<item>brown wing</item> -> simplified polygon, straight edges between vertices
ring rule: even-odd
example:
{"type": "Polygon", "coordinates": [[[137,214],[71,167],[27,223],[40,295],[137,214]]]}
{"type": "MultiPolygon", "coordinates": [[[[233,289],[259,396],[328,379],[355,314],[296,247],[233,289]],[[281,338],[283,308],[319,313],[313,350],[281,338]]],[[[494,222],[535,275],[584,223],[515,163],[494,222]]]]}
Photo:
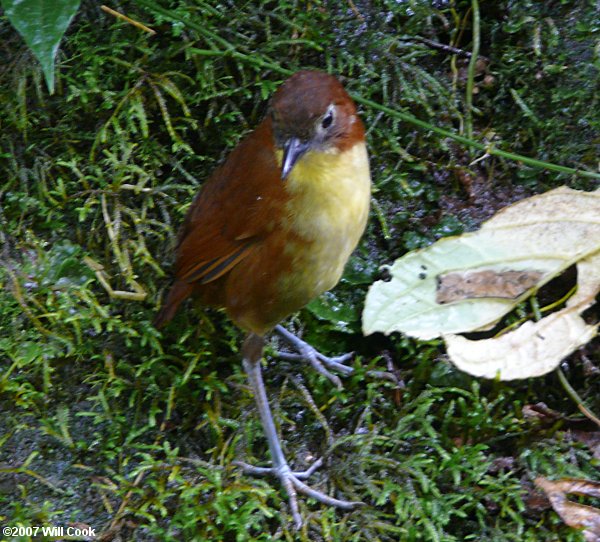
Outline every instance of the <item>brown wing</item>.
{"type": "Polygon", "coordinates": [[[233,150],[224,164],[217,169],[205,183],[189,210],[180,233],[175,267],[176,281],[157,320],[159,324],[169,320],[175,313],[180,303],[200,287],[224,276],[254,250],[277,224],[279,214],[286,197],[278,166],[275,159],[270,119],[266,119],[233,150]]]}

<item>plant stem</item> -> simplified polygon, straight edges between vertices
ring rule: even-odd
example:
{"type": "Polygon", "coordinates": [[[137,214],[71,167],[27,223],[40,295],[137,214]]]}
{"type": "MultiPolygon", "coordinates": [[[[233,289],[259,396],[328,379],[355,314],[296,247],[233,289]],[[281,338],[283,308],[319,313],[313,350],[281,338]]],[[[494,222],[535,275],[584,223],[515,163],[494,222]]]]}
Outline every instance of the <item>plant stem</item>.
{"type": "Polygon", "coordinates": [[[468,68],[466,90],[466,113],[465,118],[466,130],[466,134],[469,139],[473,139],[473,129],[472,106],[475,72],[476,64],[478,59],[480,44],[480,17],[478,0],[472,0],[472,50],[468,68]]]}
{"type": "MultiPolygon", "coordinates": [[[[396,118],[454,140],[468,147],[482,151],[488,155],[517,161],[532,167],[595,179],[600,179],[600,173],[572,168],[539,160],[496,148],[492,144],[488,145],[435,126],[416,118],[409,114],[391,108],[358,95],[351,95],[356,102],[387,114],[392,117],[396,118]]],[[[160,14],[165,18],[182,23],[205,37],[213,49],[218,50],[217,43],[231,56],[243,62],[267,69],[285,76],[291,75],[295,71],[283,67],[276,62],[264,60],[254,55],[247,54],[239,51],[229,42],[215,33],[192,21],[183,18],[172,11],[159,6],[152,0],[138,0],[138,4],[160,14]]],[[[470,60],[477,59],[474,54],[470,60]]]]}
{"type": "Polygon", "coordinates": [[[560,367],[556,369],[559,379],[565,390],[569,396],[577,405],[579,410],[587,417],[598,425],[600,426],[600,419],[591,411],[587,407],[581,398],[578,394],[570,384],[567,379],[560,367]]]}
{"type": "Polygon", "coordinates": [[[438,127],[416,118],[409,114],[395,110],[384,105],[359,96],[353,95],[353,99],[357,102],[383,112],[401,120],[405,121],[461,143],[466,146],[474,148],[493,156],[510,159],[534,167],[596,179],[600,179],[600,173],[572,168],[535,159],[500,149],[468,138],[438,127]]]}

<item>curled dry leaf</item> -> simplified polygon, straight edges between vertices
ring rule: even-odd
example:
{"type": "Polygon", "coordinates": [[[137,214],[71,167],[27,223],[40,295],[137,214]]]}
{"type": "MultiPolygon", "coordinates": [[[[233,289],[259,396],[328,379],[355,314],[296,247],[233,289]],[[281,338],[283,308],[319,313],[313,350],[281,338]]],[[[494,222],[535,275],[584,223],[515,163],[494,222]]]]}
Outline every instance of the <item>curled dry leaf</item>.
{"type": "Polygon", "coordinates": [[[567,499],[566,494],[572,494],[600,498],[600,483],[581,479],[565,479],[554,481],[549,480],[543,477],[537,477],[534,484],[543,491],[551,502],[553,508],[567,525],[577,529],[581,529],[587,542],[600,542],[600,510],[591,506],[576,503],[567,499]]]}
{"type": "Polygon", "coordinates": [[[521,411],[524,419],[531,422],[535,421],[544,426],[550,426],[556,423],[557,421],[565,419],[563,415],[559,412],[550,408],[544,402],[539,402],[537,403],[524,405],[521,411]]]}
{"type": "Polygon", "coordinates": [[[523,200],[504,209],[484,224],[479,231],[441,240],[426,249],[412,252],[397,260],[389,269],[391,280],[373,283],[368,293],[363,314],[364,333],[399,331],[420,339],[444,337],[451,360],[461,369],[477,376],[507,380],[542,375],[552,370],[568,355],[597,334],[599,325],[586,324],[580,314],[593,304],[600,289],[600,190],[589,193],[563,187],[544,194],[523,200]],[[565,308],[536,322],[526,322],[516,329],[497,338],[477,341],[469,340],[456,334],[489,329],[529,295],[573,264],[577,264],[578,276],[577,293],[568,302],[565,308]]]}
{"type": "Polygon", "coordinates": [[[565,308],[535,322],[527,321],[515,330],[496,338],[481,340],[469,340],[459,335],[449,335],[444,337],[450,358],[457,367],[476,376],[507,380],[532,377],[542,375],[556,368],[561,360],[597,335],[598,325],[588,325],[580,315],[595,302],[596,295],[600,292],[600,253],[578,262],[578,291],[567,303],[565,308]]]}

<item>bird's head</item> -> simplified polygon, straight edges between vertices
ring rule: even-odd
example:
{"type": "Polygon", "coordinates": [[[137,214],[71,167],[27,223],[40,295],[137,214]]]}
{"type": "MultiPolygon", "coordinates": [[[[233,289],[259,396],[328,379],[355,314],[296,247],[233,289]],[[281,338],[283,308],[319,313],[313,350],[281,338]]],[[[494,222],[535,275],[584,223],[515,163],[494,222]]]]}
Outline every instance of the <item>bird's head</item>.
{"type": "Polygon", "coordinates": [[[356,143],[364,140],[364,128],[357,114],[355,104],[338,80],[329,74],[317,71],[300,71],[291,76],[276,92],[271,100],[270,111],[275,147],[282,151],[281,178],[286,179],[297,162],[308,152],[339,153],[350,148],[356,143]]]}

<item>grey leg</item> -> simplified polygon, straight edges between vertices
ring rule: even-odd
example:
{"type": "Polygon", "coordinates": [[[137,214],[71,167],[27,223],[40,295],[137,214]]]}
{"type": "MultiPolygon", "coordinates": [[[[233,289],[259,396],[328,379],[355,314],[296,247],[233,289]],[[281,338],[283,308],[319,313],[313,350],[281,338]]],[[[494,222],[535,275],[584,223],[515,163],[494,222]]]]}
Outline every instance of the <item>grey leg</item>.
{"type": "Polygon", "coordinates": [[[249,334],[242,347],[243,365],[248,377],[248,381],[254,393],[256,403],[270,451],[273,466],[269,468],[255,467],[242,462],[236,462],[246,473],[261,475],[273,475],[279,478],[287,494],[292,514],[297,529],[302,526],[302,518],[298,509],[297,493],[301,493],[324,504],[344,509],[352,509],[363,504],[359,502],[345,501],[336,499],[313,489],[301,481],[309,476],[322,464],[321,460],[316,461],[307,471],[293,473],[284,455],[266,395],[261,369],[261,361],[264,338],[254,334],[249,334]]]}

